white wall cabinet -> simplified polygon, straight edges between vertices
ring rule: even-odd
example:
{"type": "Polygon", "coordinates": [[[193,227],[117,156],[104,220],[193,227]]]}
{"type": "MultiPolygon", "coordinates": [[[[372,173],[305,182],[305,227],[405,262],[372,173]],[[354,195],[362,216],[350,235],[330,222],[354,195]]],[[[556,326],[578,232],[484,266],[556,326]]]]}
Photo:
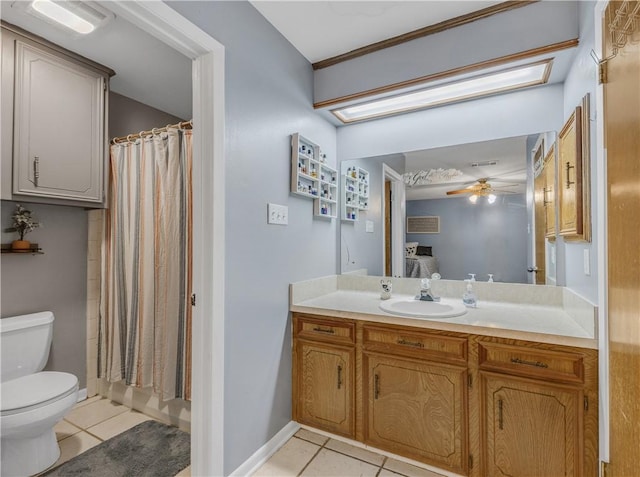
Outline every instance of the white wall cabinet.
{"type": "MultiPolygon", "coordinates": [[[[62,203],[69,201],[102,204],[104,200],[104,178],[106,143],[105,109],[109,73],[81,63],[77,59],[3,29],[3,55],[11,53],[11,71],[3,73],[3,103],[10,92],[4,84],[12,79],[13,89],[11,97],[13,101],[12,133],[8,138],[3,132],[3,139],[13,140],[11,197],[7,197],[7,182],[3,184],[3,198],[43,202],[62,203]]],[[[3,149],[3,173],[7,172],[7,150],[3,149]]],[[[3,110],[3,131],[10,118],[3,110]]]]}
{"type": "Polygon", "coordinates": [[[326,164],[326,156],[318,145],[303,137],[298,133],[292,134],[291,192],[297,195],[314,199],[314,216],[333,219],[337,217],[337,195],[338,179],[336,170],[326,164]]]}

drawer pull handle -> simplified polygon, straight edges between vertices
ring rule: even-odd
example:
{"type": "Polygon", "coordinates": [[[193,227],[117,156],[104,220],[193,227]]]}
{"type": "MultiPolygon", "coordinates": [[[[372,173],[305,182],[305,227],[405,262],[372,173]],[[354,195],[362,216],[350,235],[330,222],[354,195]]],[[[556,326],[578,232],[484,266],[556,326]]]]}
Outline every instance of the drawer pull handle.
{"type": "Polygon", "coordinates": [[[377,400],[379,396],[379,376],[380,375],[376,374],[374,376],[374,399],[376,399],[377,400]]]}
{"type": "Polygon", "coordinates": [[[399,339],[401,340],[397,340],[397,344],[419,348],[424,348],[424,344],[421,342],[416,342],[408,341],[405,339],[399,339]]]}
{"type": "Polygon", "coordinates": [[[338,365],[337,368],[337,389],[341,389],[342,383],[342,366],[338,365]]]}
{"type": "Polygon", "coordinates": [[[571,185],[576,183],[575,182],[570,180],[569,176],[570,170],[576,168],[568,161],[567,161],[565,166],[566,172],[566,189],[570,189],[571,185]]]}
{"type": "Polygon", "coordinates": [[[331,334],[335,334],[335,333],[334,329],[330,328],[326,329],[326,328],[315,327],[317,328],[313,328],[313,331],[316,332],[331,334]]]}
{"type": "Polygon", "coordinates": [[[503,430],[503,400],[499,398],[498,403],[498,425],[500,430],[503,430]]]}
{"type": "Polygon", "coordinates": [[[521,364],[525,365],[538,367],[543,368],[548,368],[548,364],[538,361],[531,361],[523,360],[519,358],[511,358],[511,362],[517,364],[521,364]]]}

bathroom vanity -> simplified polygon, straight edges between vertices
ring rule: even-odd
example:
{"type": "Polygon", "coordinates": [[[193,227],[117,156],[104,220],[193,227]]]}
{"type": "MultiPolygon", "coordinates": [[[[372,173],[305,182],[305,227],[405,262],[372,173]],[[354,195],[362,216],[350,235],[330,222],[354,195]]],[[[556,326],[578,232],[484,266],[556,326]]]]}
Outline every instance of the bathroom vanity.
{"type": "MultiPolygon", "coordinates": [[[[598,453],[598,416],[597,341],[595,337],[595,307],[563,288],[505,284],[478,284],[479,306],[464,315],[445,319],[404,318],[380,310],[379,278],[342,275],[291,285],[291,310],[293,314],[293,417],[297,422],[462,475],[597,476],[598,453]]],[[[419,288],[419,279],[393,279],[394,296],[412,297],[419,288]]],[[[448,297],[462,296],[464,283],[443,280],[434,285],[435,293],[448,297]]]]}

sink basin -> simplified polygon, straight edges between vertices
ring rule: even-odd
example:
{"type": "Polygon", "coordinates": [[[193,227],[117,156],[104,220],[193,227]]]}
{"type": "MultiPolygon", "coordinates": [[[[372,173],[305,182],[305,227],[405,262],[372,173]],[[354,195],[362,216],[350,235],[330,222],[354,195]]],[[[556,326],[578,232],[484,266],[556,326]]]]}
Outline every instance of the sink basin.
{"type": "Polygon", "coordinates": [[[467,309],[463,304],[450,299],[442,299],[438,302],[424,301],[414,299],[399,298],[382,301],[379,306],[382,310],[392,314],[417,318],[432,319],[450,318],[463,315],[467,313],[467,309]]]}

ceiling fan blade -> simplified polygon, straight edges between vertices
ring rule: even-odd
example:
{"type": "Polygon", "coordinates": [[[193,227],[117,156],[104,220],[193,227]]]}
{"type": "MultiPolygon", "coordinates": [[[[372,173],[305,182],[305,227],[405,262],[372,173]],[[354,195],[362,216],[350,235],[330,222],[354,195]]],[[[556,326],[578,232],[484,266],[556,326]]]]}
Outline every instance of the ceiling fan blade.
{"type": "Polygon", "coordinates": [[[468,193],[472,193],[477,191],[473,189],[459,189],[461,190],[457,190],[447,191],[446,194],[449,195],[461,194],[468,193]]]}

